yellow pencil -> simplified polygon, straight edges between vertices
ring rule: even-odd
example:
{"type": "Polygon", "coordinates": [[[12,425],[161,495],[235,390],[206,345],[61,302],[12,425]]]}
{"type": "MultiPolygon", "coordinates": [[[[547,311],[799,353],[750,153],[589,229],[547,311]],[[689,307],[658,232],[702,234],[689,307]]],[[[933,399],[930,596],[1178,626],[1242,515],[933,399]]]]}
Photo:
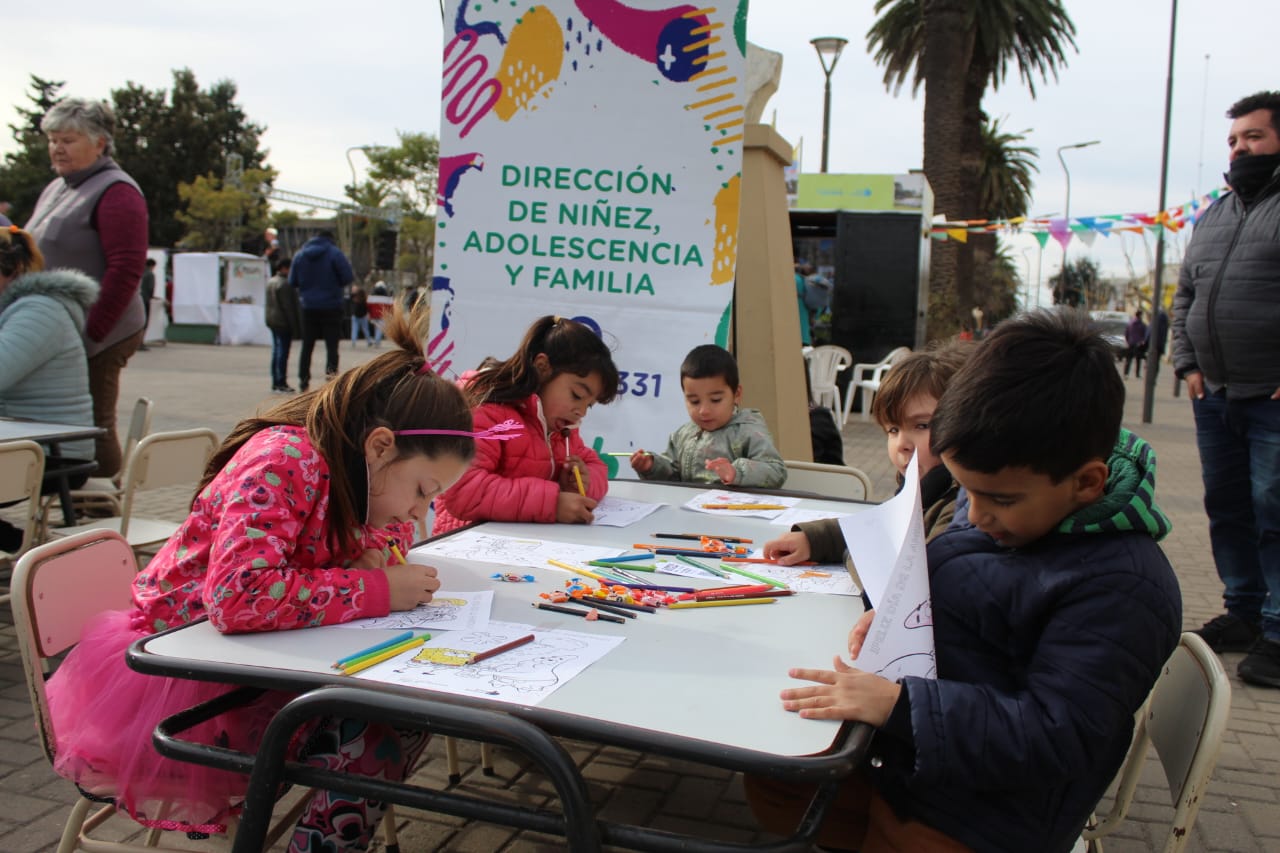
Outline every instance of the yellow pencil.
{"type": "Polygon", "coordinates": [[[398,655],[405,651],[421,645],[425,642],[427,636],[420,636],[388,649],[379,654],[343,667],[343,674],[350,675],[361,671],[398,655]]]}
{"type": "Polygon", "coordinates": [[[732,510],[748,511],[753,510],[784,510],[789,508],[787,506],[778,504],[703,504],[700,508],[709,509],[732,510]]]}
{"type": "Polygon", "coordinates": [[[400,564],[406,565],[407,561],[402,553],[396,544],[392,543],[390,547],[391,552],[397,559],[400,564]]]}
{"type": "Polygon", "coordinates": [[[581,496],[586,497],[585,486],[580,471],[576,464],[572,468],[572,469],[576,482],[577,488],[581,496]]]}
{"type": "Polygon", "coordinates": [[[611,584],[617,582],[604,576],[588,570],[558,560],[548,559],[548,563],[559,568],[598,580],[604,581],[611,584]]]}
{"type": "Polygon", "coordinates": [[[711,599],[696,601],[675,602],[667,605],[668,609],[680,609],[704,607],[733,606],[742,605],[773,604],[778,599],[771,598],[750,598],[717,600],[711,599]]]}

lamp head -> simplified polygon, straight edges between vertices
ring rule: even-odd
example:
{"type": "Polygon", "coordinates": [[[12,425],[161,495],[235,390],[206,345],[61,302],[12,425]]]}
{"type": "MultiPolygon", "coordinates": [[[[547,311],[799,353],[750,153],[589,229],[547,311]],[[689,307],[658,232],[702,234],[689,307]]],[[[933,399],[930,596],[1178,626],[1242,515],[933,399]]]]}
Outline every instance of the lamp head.
{"type": "Polygon", "coordinates": [[[828,76],[834,69],[837,61],[848,40],[841,37],[828,36],[811,39],[811,43],[817,52],[824,71],[828,76]],[[830,57],[830,65],[828,65],[828,57],[830,57]]]}

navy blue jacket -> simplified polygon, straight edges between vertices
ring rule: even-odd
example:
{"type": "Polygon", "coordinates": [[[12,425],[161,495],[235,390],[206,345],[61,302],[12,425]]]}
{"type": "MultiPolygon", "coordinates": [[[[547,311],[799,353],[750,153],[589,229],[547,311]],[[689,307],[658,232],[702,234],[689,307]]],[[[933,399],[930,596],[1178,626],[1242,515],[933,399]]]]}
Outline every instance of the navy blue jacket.
{"type": "MultiPolygon", "coordinates": [[[[938,679],[903,678],[904,696],[872,744],[867,774],[896,811],[924,821],[978,851],[1068,851],[1123,760],[1131,739],[1133,718],[1178,642],[1181,630],[1181,594],[1172,568],[1150,531],[1119,531],[1111,524],[1070,523],[1023,548],[1007,549],[967,522],[967,496],[961,493],[953,525],[927,544],[938,679]]],[[[1150,482],[1132,505],[1149,504],[1150,482]]]]}
{"type": "Polygon", "coordinates": [[[354,274],[348,259],[329,237],[318,235],[307,242],[293,258],[288,283],[298,289],[302,308],[307,311],[328,310],[341,310],[343,306],[343,288],[354,280],[354,274]]]}

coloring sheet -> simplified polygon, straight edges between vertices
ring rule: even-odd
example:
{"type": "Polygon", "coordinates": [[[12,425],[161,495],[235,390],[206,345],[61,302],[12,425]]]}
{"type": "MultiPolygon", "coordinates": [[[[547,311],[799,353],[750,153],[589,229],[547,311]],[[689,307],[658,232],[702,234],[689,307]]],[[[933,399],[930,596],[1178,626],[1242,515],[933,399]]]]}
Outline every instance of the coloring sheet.
{"type": "Polygon", "coordinates": [[[831,518],[846,518],[853,514],[834,511],[829,511],[793,508],[783,512],[770,520],[769,524],[781,526],[789,530],[792,526],[802,523],[831,518]]]}
{"type": "Polygon", "coordinates": [[[436,636],[422,646],[359,673],[355,677],[405,686],[535,706],[560,686],[601,658],[624,640],[622,636],[582,633],[566,630],[539,630],[530,625],[495,621],[482,628],[464,631],[453,631],[436,636]],[[534,641],[474,664],[458,664],[472,654],[490,649],[531,633],[535,635],[534,641]]]}
{"type": "MultiPolygon", "coordinates": [[[[792,566],[788,567],[769,563],[751,563],[743,566],[748,572],[785,583],[787,587],[796,592],[803,592],[853,596],[861,596],[861,590],[844,566],[839,564],[807,566],[792,566]]],[[[750,583],[750,579],[740,578],[736,582],[750,583]]]]}
{"type": "Polygon", "coordinates": [[[883,503],[839,521],[848,549],[876,614],[859,656],[852,664],[858,668],[894,680],[907,675],[936,678],[936,670],[927,567],[917,462],[914,457],[905,474],[905,485],[898,495],[883,503]]]}
{"type": "Polygon", "coordinates": [[[796,506],[801,502],[801,498],[770,495],[760,495],[743,492],[711,490],[696,495],[684,504],[684,508],[711,515],[759,517],[773,520],[781,513],[796,506]],[[733,509],[717,509],[709,507],[728,506],[733,509]],[[753,504],[768,508],[752,509],[753,504]]]}
{"type": "Polygon", "coordinates": [[[594,546],[535,539],[524,539],[465,530],[414,549],[413,553],[422,556],[444,556],[498,564],[541,568],[548,568],[548,560],[584,563],[616,556],[623,550],[617,547],[594,546]]]}
{"type": "Polygon", "coordinates": [[[712,580],[724,585],[736,586],[743,583],[743,579],[731,575],[727,579],[710,572],[685,563],[669,559],[657,558],[655,562],[656,572],[662,574],[712,580]]]}
{"type": "Polygon", "coordinates": [[[592,512],[594,517],[592,524],[596,526],[626,527],[646,517],[664,505],[660,503],[647,503],[606,495],[600,501],[592,512]]]}
{"type": "Polygon", "coordinates": [[[484,628],[489,622],[494,593],[490,590],[473,592],[455,592],[442,589],[433,594],[432,601],[409,611],[396,611],[385,616],[355,620],[338,626],[343,628],[416,629],[449,630],[454,631],[484,628]]]}

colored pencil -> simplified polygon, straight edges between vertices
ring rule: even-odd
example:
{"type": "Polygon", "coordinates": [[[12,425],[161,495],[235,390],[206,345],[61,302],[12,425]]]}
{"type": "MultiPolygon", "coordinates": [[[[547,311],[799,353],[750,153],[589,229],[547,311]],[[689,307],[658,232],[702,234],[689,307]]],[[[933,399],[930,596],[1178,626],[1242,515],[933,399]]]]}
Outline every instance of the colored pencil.
{"type": "Polygon", "coordinates": [[[636,614],[623,608],[616,608],[610,603],[601,602],[591,598],[574,599],[574,601],[581,605],[597,609],[606,613],[611,613],[626,618],[637,618],[636,614]]]}
{"type": "Polygon", "coordinates": [[[584,483],[580,471],[576,464],[572,468],[578,491],[581,496],[586,497],[586,493],[584,483]]]}
{"type": "Polygon", "coordinates": [[[332,669],[340,669],[358,658],[373,654],[400,644],[407,640],[413,640],[413,631],[406,631],[402,634],[397,634],[389,640],[384,640],[380,643],[376,643],[367,648],[338,659],[329,665],[332,669]]]}
{"type": "Polygon", "coordinates": [[[777,588],[766,584],[754,584],[752,585],[743,585],[715,588],[710,588],[702,589],[695,593],[695,597],[706,597],[715,594],[762,594],[777,588]]]}
{"type": "Polygon", "coordinates": [[[610,576],[626,583],[648,583],[644,577],[636,575],[617,567],[608,567],[606,570],[610,576]]]}
{"type": "MultiPolygon", "coordinates": [[[[752,557],[739,557],[736,556],[723,558],[722,561],[732,563],[747,563],[770,564],[779,565],[780,561],[775,559],[752,557]]],[[[794,566],[812,566],[819,564],[813,561],[805,561],[792,564],[794,566]]]]}
{"type": "Polygon", "coordinates": [[[473,654],[466,662],[466,664],[473,664],[529,643],[535,640],[535,635],[531,634],[513,640],[509,642],[487,650],[473,654]]]}
{"type": "Polygon", "coordinates": [[[724,578],[728,578],[728,574],[717,568],[710,567],[691,558],[683,555],[677,555],[677,560],[693,567],[709,573],[717,577],[724,578]]]}
{"type": "Polygon", "coordinates": [[[711,552],[694,549],[664,548],[660,547],[652,550],[655,555],[674,556],[698,557],[709,558],[720,558],[733,556],[734,552],[730,551],[715,551],[711,552]]]}
{"type": "Polygon", "coordinates": [[[406,565],[407,561],[402,553],[396,544],[392,543],[390,546],[391,551],[401,565],[406,565]]]}
{"type": "MultiPolygon", "coordinates": [[[[582,617],[586,618],[591,611],[574,609],[544,602],[535,602],[531,605],[538,609],[582,617]]],[[[598,613],[598,619],[605,621],[614,622],[620,624],[625,624],[626,620],[621,617],[605,613],[598,613]]]]}
{"type": "Polygon", "coordinates": [[[786,584],[771,578],[750,572],[734,564],[727,563],[722,561],[720,566],[730,572],[770,586],[781,588],[787,588],[786,584]]]}
{"type": "Polygon", "coordinates": [[[785,510],[790,508],[786,505],[774,504],[702,504],[700,508],[707,509],[732,510],[744,511],[759,510],[785,510]]]}
{"type": "Polygon", "coordinates": [[[657,612],[657,608],[652,606],[612,600],[606,600],[603,602],[610,607],[625,610],[632,610],[641,612],[652,613],[657,612]]]}
{"type": "Polygon", "coordinates": [[[649,591],[656,591],[678,593],[692,593],[698,591],[694,588],[675,586],[647,584],[638,584],[628,583],[619,585],[632,589],[637,589],[649,591]]]}
{"type": "MultiPolygon", "coordinates": [[[[589,566],[605,568],[624,568],[628,570],[651,572],[655,571],[656,567],[649,565],[636,565],[631,561],[603,560],[595,560],[587,562],[589,566]]],[[[652,555],[644,555],[647,559],[652,558],[652,555]]]]}
{"type": "MultiPolygon", "coordinates": [[[[740,593],[717,595],[695,595],[692,600],[697,601],[711,601],[734,600],[761,598],[786,597],[795,594],[790,590],[769,589],[771,590],[748,593],[740,593]]],[[[681,601],[689,600],[682,597],[681,601]]]]}
{"type": "Polygon", "coordinates": [[[641,554],[626,554],[615,557],[606,558],[605,561],[615,563],[639,561],[643,560],[652,559],[652,552],[648,552],[641,554]]]}
{"type": "Polygon", "coordinates": [[[699,541],[704,538],[716,539],[723,542],[753,544],[753,540],[748,538],[742,538],[709,534],[679,533],[654,533],[650,535],[656,538],[677,539],[699,541]]]}
{"type": "Polygon", "coordinates": [[[768,604],[775,603],[776,598],[742,598],[715,600],[701,600],[677,602],[667,605],[669,609],[682,609],[704,607],[768,604]]]}
{"type": "Polygon", "coordinates": [[[395,657],[406,651],[421,646],[431,635],[424,635],[387,649],[380,653],[345,665],[342,670],[344,675],[351,675],[364,670],[384,661],[395,657]]]}
{"type": "Polygon", "coordinates": [[[558,560],[550,559],[547,562],[552,565],[565,570],[587,576],[593,579],[611,582],[609,578],[582,568],[558,560]]]}

